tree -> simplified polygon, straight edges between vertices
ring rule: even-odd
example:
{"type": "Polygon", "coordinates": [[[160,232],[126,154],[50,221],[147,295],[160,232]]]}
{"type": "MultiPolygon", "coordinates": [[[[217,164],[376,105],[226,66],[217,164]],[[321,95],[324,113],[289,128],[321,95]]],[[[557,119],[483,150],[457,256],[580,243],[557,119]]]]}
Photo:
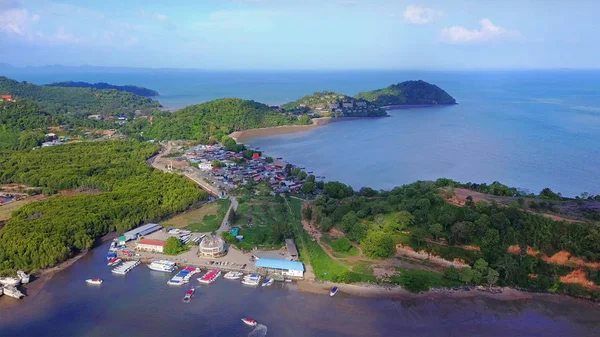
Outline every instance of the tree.
{"type": "Polygon", "coordinates": [[[311,124],[312,123],[312,119],[307,115],[303,115],[298,119],[300,124],[305,125],[311,124]]]}
{"type": "Polygon", "coordinates": [[[182,243],[178,238],[174,237],[170,237],[166,240],[163,253],[166,255],[177,255],[185,250],[182,243]]]}
{"type": "Polygon", "coordinates": [[[499,276],[499,272],[491,268],[488,268],[488,269],[486,277],[486,281],[488,285],[490,288],[498,282],[499,276]]]}
{"type": "Polygon", "coordinates": [[[217,168],[221,168],[225,166],[226,166],[225,163],[222,162],[218,160],[213,160],[212,162],[212,166],[217,168]]]}
{"type": "Polygon", "coordinates": [[[221,138],[221,142],[224,147],[228,150],[231,151],[231,149],[233,149],[237,143],[234,139],[226,135],[225,135],[221,138]]]}
{"type": "Polygon", "coordinates": [[[310,221],[312,218],[312,208],[310,207],[304,207],[302,210],[302,216],[304,220],[310,221]]]}
{"type": "Polygon", "coordinates": [[[317,181],[316,183],[316,187],[322,190],[324,189],[324,185],[325,185],[324,181],[317,181]]]}
{"type": "Polygon", "coordinates": [[[464,283],[466,284],[470,284],[472,282],[473,278],[473,270],[470,268],[461,268],[459,271],[459,280],[464,283]]]}
{"type": "Polygon", "coordinates": [[[415,217],[409,212],[404,210],[399,212],[394,215],[395,222],[402,228],[410,227],[410,226],[414,225],[415,217]]]}
{"type": "Polygon", "coordinates": [[[442,233],[443,231],[443,227],[442,225],[438,223],[435,223],[429,226],[429,231],[433,236],[436,241],[442,233]]]}
{"type": "Polygon", "coordinates": [[[269,163],[273,163],[273,161],[274,161],[272,157],[268,156],[270,157],[266,157],[265,160],[265,162],[269,163]]]}
{"type": "Polygon", "coordinates": [[[297,176],[300,180],[304,180],[307,176],[307,173],[303,171],[300,171],[297,175],[297,176]]]}
{"type": "Polygon", "coordinates": [[[393,239],[389,235],[382,232],[372,230],[368,231],[366,236],[361,242],[361,246],[366,256],[373,258],[386,258],[394,254],[395,249],[393,239]]]}
{"type": "Polygon", "coordinates": [[[469,237],[471,233],[472,227],[472,223],[468,222],[458,222],[451,227],[451,233],[450,237],[452,242],[456,243],[461,244],[465,243],[469,237]]]}
{"type": "Polygon", "coordinates": [[[315,189],[315,184],[312,182],[306,182],[302,185],[301,192],[305,194],[310,194],[314,193],[315,189]]]}
{"type": "Polygon", "coordinates": [[[312,174],[311,174],[307,176],[306,179],[307,182],[313,182],[314,184],[315,180],[315,176],[312,174]]]}
{"type": "Polygon", "coordinates": [[[233,244],[237,242],[237,241],[236,237],[231,234],[232,233],[226,232],[222,232],[221,235],[222,239],[229,244],[233,244]]]}
{"type": "Polygon", "coordinates": [[[333,227],[333,223],[331,219],[327,217],[322,217],[321,221],[319,223],[319,227],[323,232],[327,232],[333,227]]]}
{"type": "Polygon", "coordinates": [[[460,279],[460,275],[458,270],[453,266],[451,266],[445,270],[444,273],[444,277],[450,280],[458,280],[460,279]]]}

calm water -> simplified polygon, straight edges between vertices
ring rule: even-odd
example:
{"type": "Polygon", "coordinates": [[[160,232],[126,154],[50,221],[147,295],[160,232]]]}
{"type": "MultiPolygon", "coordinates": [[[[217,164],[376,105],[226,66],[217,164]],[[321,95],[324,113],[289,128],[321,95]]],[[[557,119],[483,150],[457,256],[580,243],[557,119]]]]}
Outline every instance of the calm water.
{"type": "Polygon", "coordinates": [[[435,109],[413,109],[389,112],[393,118],[336,123],[315,131],[251,140],[250,144],[257,146],[274,156],[282,157],[328,179],[339,180],[358,188],[365,186],[388,188],[418,180],[446,177],[466,182],[491,182],[495,180],[533,192],[549,187],[569,197],[585,192],[600,194],[600,71],[411,72],[403,71],[333,72],[216,72],[150,70],[125,73],[121,72],[87,73],[82,72],[56,73],[8,73],[3,75],[42,84],[56,81],[71,80],[139,85],[155,89],[162,95],[158,98],[164,105],[174,108],[222,97],[240,97],[272,104],[282,103],[316,91],[333,90],[350,94],[381,87],[407,79],[422,79],[437,84],[455,97],[460,104],[452,107],[435,109]]]}
{"type": "MultiPolygon", "coordinates": [[[[93,251],[70,268],[56,275],[37,298],[24,300],[12,310],[0,309],[0,336],[58,336],[99,336],[276,336],[280,337],[327,336],[533,336],[597,336],[600,332],[599,316],[600,308],[588,303],[557,298],[515,302],[503,302],[487,299],[457,299],[405,301],[353,297],[340,294],[333,299],[326,295],[307,294],[297,291],[294,285],[277,284],[269,288],[254,288],[242,286],[239,282],[220,279],[212,285],[199,287],[190,304],[180,301],[188,287],[170,287],[165,283],[171,275],[151,271],[143,264],[124,276],[113,276],[105,263],[106,245],[93,251]],[[239,319],[247,316],[253,317],[263,324],[257,328],[246,327],[239,319]],[[84,280],[91,277],[101,277],[106,281],[100,286],[88,286],[84,280]]],[[[0,302],[13,300],[2,296],[0,302]]]]}

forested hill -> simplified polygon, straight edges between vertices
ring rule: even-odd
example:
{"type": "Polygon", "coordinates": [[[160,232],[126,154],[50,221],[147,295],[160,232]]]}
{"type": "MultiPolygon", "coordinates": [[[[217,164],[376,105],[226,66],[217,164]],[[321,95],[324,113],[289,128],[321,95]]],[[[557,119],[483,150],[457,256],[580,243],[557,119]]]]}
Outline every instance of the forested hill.
{"type": "Polygon", "coordinates": [[[159,139],[189,139],[205,141],[212,137],[219,139],[224,135],[236,131],[257,128],[297,124],[307,124],[311,122],[308,116],[300,118],[291,114],[282,113],[264,104],[249,100],[234,98],[223,98],[187,107],[173,113],[165,113],[155,114],[151,126],[147,125],[140,128],[144,130],[144,137],[159,139]]]}
{"type": "Polygon", "coordinates": [[[305,96],[295,101],[282,105],[283,109],[297,113],[310,113],[322,116],[351,117],[370,117],[385,116],[386,112],[374,104],[363,99],[358,99],[339,93],[328,91],[317,92],[312,95],[305,96]]]}
{"type": "Polygon", "coordinates": [[[68,87],[41,86],[25,82],[20,82],[4,77],[0,76],[0,95],[10,95],[17,99],[29,99],[38,103],[42,109],[50,113],[76,113],[99,114],[103,113],[112,115],[125,114],[133,114],[136,110],[149,111],[161,107],[158,102],[149,98],[143,97],[127,92],[120,91],[113,89],[103,89],[68,87]]]}
{"type": "Polygon", "coordinates": [[[153,169],[144,162],[160,149],[158,145],[129,141],[106,141],[102,142],[87,142],[43,148],[32,151],[12,152],[0,156],[0,183],[21,183],[39,187],[46,193],[50,194],[62,189],[89,188],[98,192],[71,196],[54,196],[42,201],[30,203],[19,208],[0,231],[0,276],[21,269],[28,271],[49,267],[61,262],[79,252],[90,248],[96,239],[112,231],[124,232],[146,222],[157,221],[176,212],[182,211],[208,196],[196,184],[179,175],[164,173],[153,169]]]}
{"type": "Polygon", "coordinates": [[[371,91],[362,92],[354,96],[358,99],[363,99],[371,102],[380,107],[395,105],[433,105],[456,104],[456,100],[445,91],[437,86],[421,80],[415,81],[407,81],[392,85],[385,88],[371,91]]]}
{"type": "Polygon", "coordinates": [[[92,88],[95,89],[114,89],[119,91],[128,92],[139,96],[150,97],[159,96],[159,92],[147,88],[130,85],[125,85],[121,86],[117,85],[112,85],[104,82],[94,83],[80,82],[66,81],[64,82],[58,82],[45,85],[45,86],[62,87],[92,88]]]}

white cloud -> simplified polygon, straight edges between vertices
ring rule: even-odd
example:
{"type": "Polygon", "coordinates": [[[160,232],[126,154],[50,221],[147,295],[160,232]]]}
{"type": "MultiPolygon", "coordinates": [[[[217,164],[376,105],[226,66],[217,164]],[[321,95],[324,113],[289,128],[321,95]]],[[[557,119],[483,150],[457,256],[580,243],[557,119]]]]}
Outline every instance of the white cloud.
{"type": "Polygon", "coordinates": [[[507,40],[520,38],[522,36],[518,30],[511,30],[495,25],[490,19],[484,18],[479,21],[481,27],[478,29],[469,29],[459,26],[446,27],[441,30],[441,39],[445,42],[455,44],[469,44],[482,43],[497,40],[507,40]]]}
{"type": "Polygon", "coordinates": [[[72,35],[71,33],[67,32],[65,28],[62,26],[60,26],[57,31],[53,38],[54,38],[55,41],[65,43],[73,44],[77,44],[81,42],[81,39],[72,35]]]}
{"type": "Polygon", "coordinates": [[[4,10],[0,9],[0,33],[16,36],[23,38],[29,38],[31,33],[31,26],[40,20],[40,15],[36,14],[32,14],[26,9],[8,8],[10,9],[4,10]]]}
{"type": "Polygon", "coordinates": [[[147,18],[155,20],[157,22],[166,29],[171,30],[177,29],[175,25],[170,19],[167,15],[159,13],[155,13],[144,11],[146,10],[141,9],[140,11],[139,9],[139,15],[144,18],[147,18]]]}
{"type": "Polygon", "coordinates": [[[435,22],[439,18],[445,15],[444,12],[431,8],[408,5],[403,14],[405,22],[412,24],[427,24],[435,22]]]}

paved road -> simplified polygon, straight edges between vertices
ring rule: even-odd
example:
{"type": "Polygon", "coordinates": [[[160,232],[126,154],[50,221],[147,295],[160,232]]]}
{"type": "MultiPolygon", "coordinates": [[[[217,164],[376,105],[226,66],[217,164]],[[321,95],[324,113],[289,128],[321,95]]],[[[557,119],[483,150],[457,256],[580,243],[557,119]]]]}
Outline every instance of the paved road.
{"type": "Polygon", "coordinates": [[[238,202],[236,198],[232,196],[229,198],[231,202],[230,206],[225,216],[221,225],[217,231],[216,233],[219,235],[224,232],[225,232],[229,231],[230,227],[229,220],[228,221],[230,214],[231,210],[236,211],[238,206],[238,202]]]}

